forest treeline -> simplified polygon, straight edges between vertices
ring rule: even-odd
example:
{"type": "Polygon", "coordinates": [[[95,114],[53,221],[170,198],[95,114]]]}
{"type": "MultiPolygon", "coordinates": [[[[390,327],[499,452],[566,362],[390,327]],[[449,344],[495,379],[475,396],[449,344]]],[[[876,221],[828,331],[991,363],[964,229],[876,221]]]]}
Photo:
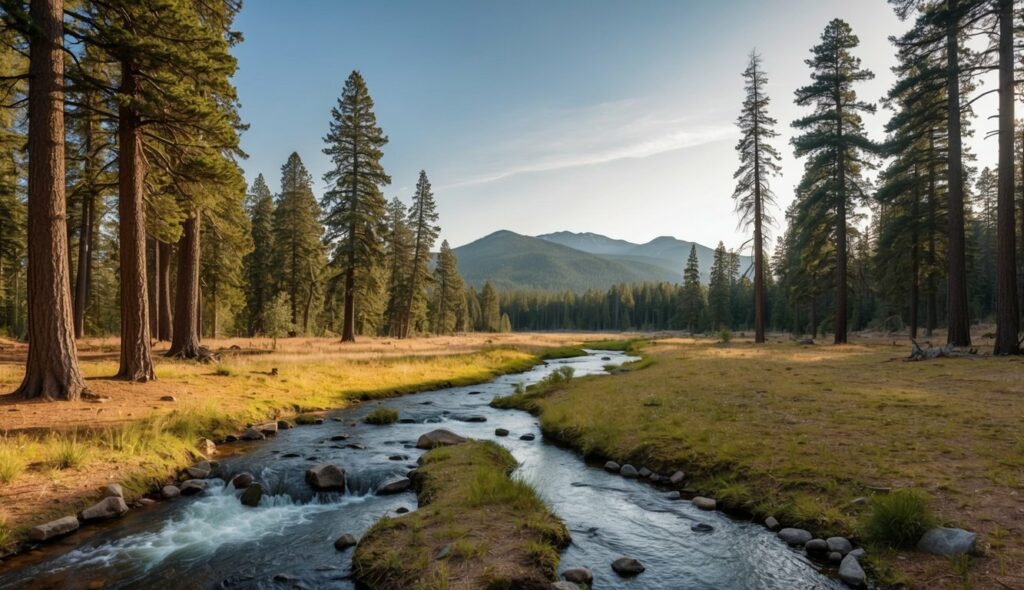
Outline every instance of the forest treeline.
{"type": "Polygon", "coordinates": [[[868,138],[861,118],[880,106],[857,96],[859,83],[874,77],[856,55],[859,42],[847,22],[830,21],[806,61],[810,81],[793,98],[806,114],[793,123],[792,150],[806,165],[774,250],[768,253],[776,206],[769,180],[781,172],[768,81],[760,56],[753,53],[743,74],[746,96],[740,108],[735,204],[742,225],[751,230],[752,269],[740,269],[737,255],[718,245],[709,285],[701,285],[695,255],[680,263],[680,285],[619,285],[603,293],[499,293],[488,283],[479,291],[464,284],[446,241],[435,255],[440,229],[430,178],[422,171],[409,202],[383,195],[392,180],[380,162],[389,139],[377,123],[370,91],[360,73],[352,71],[326,120],[323,151],[332,161],[320,196],[297,153],[283,164],[279,183],[261,175],[247,188],[241,169],[239,102],[232,78],[238,66],[230,50],[243,39],[234,26],[240,1],[146,0],[2,0],[0,145],[0,329],[30,342],[26,376],[19,395],[75,399],[86,389],[78,366],[75,338],[90,334],[120,335],[119,378],[142,381],[154,378],[152,342],[167,339],[171,357],[202,357],[201,337],[228,335],[333,334],[348,342],[360,334],[398,337],[469,330],[679,328],[695,331],[750,328],[761,343],[768,327],[810,333],[831,332],[840,344],[852,329],[908,327],[911,334],[945,325],[951,345],[970,345],[970,321],[995,317],[997,354],[1019,353],[1021,251],[1024,240],[1024,181],[1014,173],[1024,154],[1024,137],[1014,117],[1017,18],[1021,4],[1012,0],[891,0],[910,30],[894,39],[897,81],[880,103],[889,115],[885,137],[868,138]],[[971,133],[980,80],[988,72],[998,72],[998,129],[977,129],[998,137],[999,161],[978,170],[961,139],[971,133]]]}

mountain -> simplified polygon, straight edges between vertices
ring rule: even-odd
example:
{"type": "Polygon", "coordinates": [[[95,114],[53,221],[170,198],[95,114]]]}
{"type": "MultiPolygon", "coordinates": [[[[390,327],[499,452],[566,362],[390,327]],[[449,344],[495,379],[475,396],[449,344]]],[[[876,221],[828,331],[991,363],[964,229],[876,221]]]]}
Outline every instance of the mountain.
{"type": "Polygon", "coordinates": [[[467,282],[479,288],[486,280],[490,280],[499,290],[520,289],[534,289],[560,291],[569,290],[579,292],[592,288],[605,289],[616,283],[634,283],[650,281],[678,281],[681,274],[668,272],[663,268],[643,261],[621,260],[580,250],[539,238],[520,235],[510,231],[502,230],[454,249],[460,272],[467,282]]]}
{"type": "MultiPolygon", "coordinates": [[[[533,237],[502,230],[455,249],[461,274],[471,284],[479,288],[488,279],[500,290],[517,289],[567,290],[579,292],[592,288],[605,289],[618,283],[658,282],[663,281],[679,283],[692,243],[666,236],[657,238],[645,244],[637,244],[592,233],[560,232],[533,237]]],[[[703,279],[706,283],[713,257],[713,249],[697,244],[697,251],[703,279]]],[[[749,268],[749,257],[741,257],[741,268],[749,268]]]]}

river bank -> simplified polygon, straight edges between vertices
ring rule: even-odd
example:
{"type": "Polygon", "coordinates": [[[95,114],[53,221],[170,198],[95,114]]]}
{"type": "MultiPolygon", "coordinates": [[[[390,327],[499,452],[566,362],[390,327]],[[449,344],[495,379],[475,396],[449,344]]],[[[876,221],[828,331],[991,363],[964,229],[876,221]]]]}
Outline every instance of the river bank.
{"type": "MultiPolygon", "coordinates": [[[[348,348],[324,339],[281,340],[276,350],[270,341],[223,341],[208,343],[221,352],[220,362],[213,364],[186,363],[157,357],[157,381],[134,385],[106,378],[116,369],[116,348],[102,340],[85,343],[82,365],[92,391],[104,401],[63,403],[23,402],[0,396],[0,556],[18,548],[31,526],[87,507],[99,497],[98,489],[107,483],[120,483],[130,504],[158,483],[199,459],[212,459],[203,439],[221,440],[250,424],[294,418],[304,413],[344,407],[361,401],[451,386],[484,382],[502,374],[526,370],[535,364],[543,351],[579,344],[579,335],[569,334],[527,338],[522,335],[393,341],[370,339],[348,348]]],[[[19,348],[8,346],[0,368],[0,389],[13,389],[20,378],[19,348]]]]}
{"type": "Polygon", "coordinates": [[[721,344],[710,341],[664,340],[644,349],[650,366],[606,379],[573,380],[538,396],[520,397],[517,405],[537,412],[544,435],[568,445],[595,461],[609,459],[657,470],[686,469],[689,492],[715,498],[720,506],[780,520],[783,526],[805,527],[819,536],[844,535],[868,544],[867,563],[884,582],[925,588],[1016,587],[1024,577],[1024,544],[1015,533],[1024,526],[1019,495],[1023,461],[1019,428],[1024,412],[1019,400],[1024,391],[1024,364],[1018,360],[984,358],[902,363],[907,348],[867,344],[832,347],[774,343],[762,348],[746,343],[721,344]],[[953,559],[885,548],[867,531],[874,497],[903,489],[921,490],[936,523],[979,532],[981,555],[953,559]]]}

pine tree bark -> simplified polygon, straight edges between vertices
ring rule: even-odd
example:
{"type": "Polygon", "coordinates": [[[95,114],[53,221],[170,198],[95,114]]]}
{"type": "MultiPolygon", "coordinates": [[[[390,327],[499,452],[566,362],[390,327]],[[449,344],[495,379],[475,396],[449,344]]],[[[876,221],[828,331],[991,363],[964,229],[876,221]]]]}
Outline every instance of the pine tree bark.
{"type": "Polygon", "coordinates": [[[125,58],[121,63],[122,73],[120,93],[123,97],[118,110],[119,124],[118,132],[119,150],[119,239],[121,314],[121,344],[120,365],[117,378],[142,382],[155,379],[149,330],[148,287],[146,277],[146,240],[144,195],[145,187],[145,164],[143,156],[139,117],[130,103],[140,92],[140,82],[133,61],[125,58]]]}
{"type": "Polygon", "coordinates": [[[157,271],[160,277],[159,288],[157,295],[157,313],[159,317],[159,331],[157,335],[158,340],[168,342],[172,340],[173,330],[173,321],[171,287],[171,267],[172,247],[171,243],[158,242],[157,246],[159,251],[159,267],[157,271]]]}
{"type": "Polygon", "coordinates": [[[159,319],[159,315],[156,311],[158,307],[157,297],[160,290],[159,261],[159,251],[158,240],[153,238],[149,249],[152,253],[151,278],[152,283],[149,290],[150,328],[151,336],[156,336],[160,333],[159,319]]]}
{"type": "Polygon", "coordinates": [[[949,227],[947,261],[948,267],[948,328],[947,343],[956,346],[969,346],[971,342],[968,308],[964,206],[964,182],[963,178],[960,95],[958,24],[953,16],[957,10],[957,0],[947,0],[948,19],[946,44],[947,62],[948,186],[948,219],[949,227]]]}
{"type": "Polygon", "coordinates": [[[178,244],[177,253],[177,273],[173,337],[167,356],[185,359],[196,359],[200,357],[199,320],[199,271],[200,235],[197,211],[183,223],[183,232],[178,244]]]}
{"type": "Polygon", "coordinates": [[[84,324],[88,290],[89,286],[88,281],[91,266],[93,237],[95,195],[91,186],[86,189],[82,197],[82,216],[79,235],[78,256],[74,295],[73,319],[76,338],[81,338],[84,334],[84,324]]]}
{"type": "Polygon", "coordinates": [[[28,332],[29,346],[25,377],[14,396],[52,400],[79,400],[85,388],[77,358],[70,287],[65,194],[64,121],[63,0],[31,0],[30,13],[33,26],[30,36],[28,111],[28,248],[28,332]]]}
{"type": "Polygon", "coordinates": [[[997,273],[996,337],[994,355],[1020,354],[1019,333],[1020,322],[1017,293],[1016,231],[1014,181],[1014,59],[1013,0],[999,0],[999,159],[997,219],[997,273]]]}
{"type": "Polygon", "coordinates": [[[919,257],[920,243],[918,227],[920,194],[918,182],[918,169],[915,164],[914,171],[914,183],[912,209],[913,224],[911,235],[911,272],[910,305],[910,332],[911,338],[917,339],[919,319],[919,308],[920,290],[919,286],[920,278],[920,266],[919,257]]]}

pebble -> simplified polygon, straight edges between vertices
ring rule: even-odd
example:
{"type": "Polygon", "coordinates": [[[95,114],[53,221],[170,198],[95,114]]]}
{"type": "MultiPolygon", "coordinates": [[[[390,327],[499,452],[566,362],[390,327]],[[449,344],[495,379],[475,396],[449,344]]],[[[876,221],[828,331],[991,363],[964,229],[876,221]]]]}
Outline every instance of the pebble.
{"type": "Polygon", "coordinates": [[[604,466],[605,470],[611,473],[618,473],[622,467],[614,461],[607,461],[604,466]]]}
{"type": "Polygon", "coordinates": [[[562,572],[562,577],[567,581],[576,584],[584,584],[588,586],[592,585],[593,581],[593,572],[588,568],[582,567],[568,569],[562,572]]]}
{"type": "Polygon", "coordinates": [[[356,545],[357,541],[353,535],[345,533],[341,536],[334,542],[334,546],[336,550],[340,551],[344,551],[351,547],[356,545]]]}
{"type": "Polygon", "coordinates": [[[635,467],[629,464],[624,464],[619,471],[620,475],[627,478],[634,478],[638,477],[638,472],[635,467]]]}
{"type": "Polygon", "coordinates": [[[764,523],[766,527],[770,530],[774,531],[779,528],[780,524],[778,520],[774,516],[770,516],[765,519],[764,523]]]}

